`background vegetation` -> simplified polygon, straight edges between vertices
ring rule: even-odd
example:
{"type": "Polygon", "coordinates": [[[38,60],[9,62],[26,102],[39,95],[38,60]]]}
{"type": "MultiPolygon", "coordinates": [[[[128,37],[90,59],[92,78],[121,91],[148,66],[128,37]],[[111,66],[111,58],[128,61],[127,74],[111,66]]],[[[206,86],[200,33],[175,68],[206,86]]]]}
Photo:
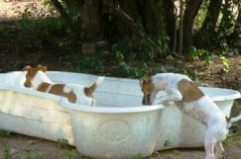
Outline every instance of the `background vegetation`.
{"type": "MultiPolygon", "coordinates": [[[[52,55],[58,57],[57,61],[68,61],[72,64],[68,66],[70,71],[112,74],[112,75],[134,77],[139,77],[157,71],[162,73],[166,69],[152,70],[150,67],[150,63],[163,63],[163,60],[168,59],[180,58],[184,61],[191,60],[205,60],[207,65],[212,64],[212,61],[217,57],[223,65],[223,72],[229,72],[229,63],[226,57],[240,54],[241,46],[241,0],[45,0],[45,4],[54,8],[53,16],[46,17],[39,14],[40,19],[31,19],[31,10],[26,9],[17,23],[14,28],[2,28],[0,25],[0,36],[11,41],[13,38],[15,41],[11,43],[17,54],[24,54],[27,52],[34,51],[36,57],[40,56],[52,51],[52,55]]],[[[190,72],[195,76],[195,72],[190,72]]]]}
{"type": "Polygon", "coordinates": [[[190,55],[193,52],[194,48],[212,50],[221,48],[233,54],[239,54],[241,45],[240,43],[241,27],[241,0],[130,0],[61,0],[49,0],[49,3],[53,5],[60,13],[64,23],[72,34],[83,44],[87,43],[104,42],[108,45],[112,52],[119,52],[137,57],[146,59],[147,58],[161,57],[178,52],[186,56],[190,55]]]}

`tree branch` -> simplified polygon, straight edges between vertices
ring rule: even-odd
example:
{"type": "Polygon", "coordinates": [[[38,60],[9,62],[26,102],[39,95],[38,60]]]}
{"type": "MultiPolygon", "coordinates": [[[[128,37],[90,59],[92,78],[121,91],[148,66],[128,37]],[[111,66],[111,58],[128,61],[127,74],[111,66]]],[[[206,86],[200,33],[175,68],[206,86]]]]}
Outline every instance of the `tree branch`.
{"type": "Polygon", "coordinates": [[[137,27],[137,25],[133,19],[123,10],[121,8],[117,7],[113,4],[105,0],[103,0],[104,6],[105,4],[108,8],[108,12],[107,10],[106,12],[119,17],[122,19],[128,24],[134,27],[137,27]]]}
{"type": "Polygon", "coordinates": [[[71,19],[67,13],[65,9],[62,5],[58,0],[51,0],[54,6],[60,13],[65,23],[66,24],[70,26],[71,31],[75,31],[74,30],[73,24],[71,19]]]}

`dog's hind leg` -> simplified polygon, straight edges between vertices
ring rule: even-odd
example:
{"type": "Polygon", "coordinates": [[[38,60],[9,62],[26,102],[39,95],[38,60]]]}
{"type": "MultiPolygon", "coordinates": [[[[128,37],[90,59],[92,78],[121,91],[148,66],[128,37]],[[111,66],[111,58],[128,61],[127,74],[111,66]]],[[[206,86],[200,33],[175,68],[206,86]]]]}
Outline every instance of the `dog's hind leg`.
{"type": "Polygon", "coordinates": [[[215,149],[215,142],[213,136],[212,131],[209,131],[207,128],[204,141],[205,145],[205,159],[215,159],[215,151],[214,153],[215,149]]]}
{"type": "Polygon", "coordinates": [[[214,148],[214,144],[206,143],[205,144],[205,159],[215,159],[214,148]]]}
{"type": "Polygon", "coordinates": [[[217,159],[223,155],[221,154],[225,151],[224,150],[223,146],[220,140],[215,146],[215,155],[217,158],[217,159]]]}

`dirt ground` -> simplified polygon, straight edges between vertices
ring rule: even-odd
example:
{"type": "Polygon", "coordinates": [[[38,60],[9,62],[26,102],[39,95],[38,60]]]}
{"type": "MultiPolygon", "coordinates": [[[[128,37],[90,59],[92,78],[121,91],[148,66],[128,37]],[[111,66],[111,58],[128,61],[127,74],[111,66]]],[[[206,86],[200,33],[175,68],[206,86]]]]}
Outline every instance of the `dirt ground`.
{"type": "MultiPolygon", "coordinates": [[[[45,140],[22,135],[13,133],[2,135],[0,134],[0,159],[81,159],[86,158],[76,151],[75,147],[62,148],[60,143],[45,140]]],[[[209,85],[235,89],[240,91],[241,85],[241,56],[229,57],[230,67],[228,73],[221,73],[223,66],[219,58],[216,58],[211,65],[205,67],[205,61],[199,61],[187,63],[177,59],[167,59],[161,63],[167,70],[176,71],[175,69],[180,67],[187,70],[196,70],[200,83],[209,85]]],[[[11,70],[19,70],[26,64],[36,64],[40,63],[48,65],[51,70],[65,70],[68,65],[62,61],[58,61],[58,55],[54,54],[48,54],[48,56],[40,54],[26,53],[20,55],[18,51],[11,47],[12,43],[8,43],[8,41],[0,38],[0,72],[3,72],[11,70]]],[[[42,5],[40,0],[0,0],[0,25],[4,25],[6,21],[19,17],[19,14],[27,10],[31,11],[36,17],[46,15],[52,15],[47,7],[42,5]]],[[[203,148],[196,148],[194,149],[178,149],[156,152],[151,156],[145,159],[204,159],[204,152],[203,148]]],[[[234,127],[228,138],[228,144],[225,144],[225,152],[222,158],[225,159],[241,159],[241,136],[231,137],[235,136],[234,127]]],[[[240,109],[241,102],[236,102],[235,109],[240,109]]],[[[154,67],[159,67],[158,65],[154,67]]]]}

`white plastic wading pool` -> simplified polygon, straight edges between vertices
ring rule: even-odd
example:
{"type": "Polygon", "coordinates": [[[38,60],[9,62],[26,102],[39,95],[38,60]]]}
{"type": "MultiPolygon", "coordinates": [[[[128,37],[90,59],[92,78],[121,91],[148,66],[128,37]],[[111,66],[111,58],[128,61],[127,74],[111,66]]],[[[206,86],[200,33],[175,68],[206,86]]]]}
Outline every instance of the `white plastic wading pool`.
{"type": "MultiPolygon", "coordinates": [[[[134,80],[119,78],[106,77],[104,83],[100,86],[95,94],[97,105],[92,107],[74,104],[69,103],[61,97],[45,93],[38,92],[18,86],[25,80],[22,72],[0,73],[0,129],[11,131],[27,135],[56,141],[59,139],[67,139],[70,145],[75,145],[81,154],[95,158],[109,159],[127,159],[139,154],[144,157],[151,155],[154,151],[172,148],[183,147],[199,147],[203,145],[204,126],[182,113],[173,105],[165,108],[161,105],[145,106],[141,106],[142,94],[140,89],[138,80],[134,80]]],[[[202,88],[205,93],[210,95],[227,116],[229,116],[233,103],[234,99],[240,98],[239,92],[231,90],[218,88],[202,88]]],[[[48,74],[51,80],[57,83],[73,83],[87,85],[91,84],[96,80],[96,76],[85,74],[62,72],[55,72],[49,71],[48,74]]]]}

